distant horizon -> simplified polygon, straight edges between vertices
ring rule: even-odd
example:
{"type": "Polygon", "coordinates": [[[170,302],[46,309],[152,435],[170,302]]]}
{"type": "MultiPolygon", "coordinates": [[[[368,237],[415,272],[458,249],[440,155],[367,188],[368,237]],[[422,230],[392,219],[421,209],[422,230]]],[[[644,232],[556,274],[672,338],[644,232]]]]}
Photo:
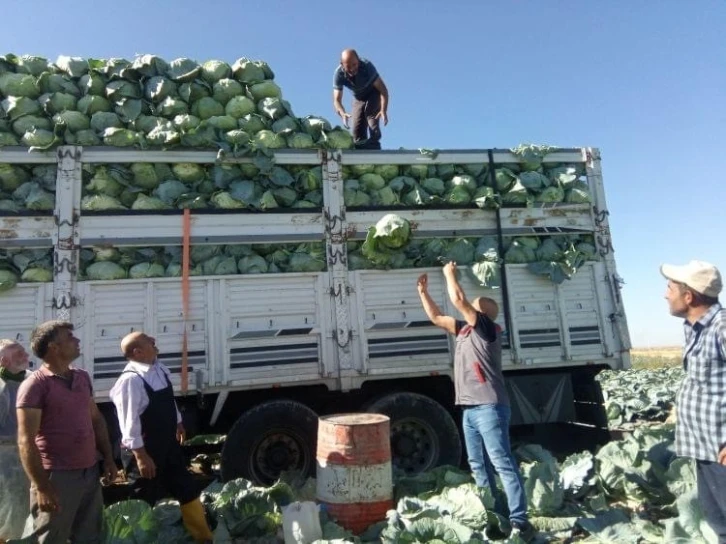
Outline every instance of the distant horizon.
{"type": "Polygon", "coordinates": [[[650,351],[665,350],[682,350],[683,346],[674,345],[654,346],[638,346],[634,345],[631,349],[638,350],[646,350],[650,351]]]}

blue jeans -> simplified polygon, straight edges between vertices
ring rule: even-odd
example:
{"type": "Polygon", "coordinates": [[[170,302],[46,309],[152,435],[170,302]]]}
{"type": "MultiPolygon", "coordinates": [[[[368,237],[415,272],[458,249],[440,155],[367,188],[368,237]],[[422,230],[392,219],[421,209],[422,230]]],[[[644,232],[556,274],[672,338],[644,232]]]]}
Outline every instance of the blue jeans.
{"type": "Polygon", "coordinates": [[[487,404],[463,408],[463,429],[469,463],[477,486],[491,489],[492,495],[496,497],[495,471],[499,476],[504,488],[510,513],[509,518],[511,522],[522,523],[527,522],[527,501],[522,477],[515,459],[511,451],[509,436],[509,425],[511,414],[510,407],[502,404],[487,404]]]}

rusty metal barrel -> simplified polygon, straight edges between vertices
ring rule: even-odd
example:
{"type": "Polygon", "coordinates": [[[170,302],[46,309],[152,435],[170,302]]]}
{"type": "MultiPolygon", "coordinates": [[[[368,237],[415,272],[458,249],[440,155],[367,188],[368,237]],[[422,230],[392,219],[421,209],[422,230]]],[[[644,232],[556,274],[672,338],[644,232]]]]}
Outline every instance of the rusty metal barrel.
{"type": "Polygon", "coordinates": [[[317,450],[317,500],[324,505],[332,519],[355,534],[359,534],[372,524],[384,520],[387,510],[394,508],[390,443],[390,419],[385,415],[361,413],[324,416],[319,418],[317,450]]]}

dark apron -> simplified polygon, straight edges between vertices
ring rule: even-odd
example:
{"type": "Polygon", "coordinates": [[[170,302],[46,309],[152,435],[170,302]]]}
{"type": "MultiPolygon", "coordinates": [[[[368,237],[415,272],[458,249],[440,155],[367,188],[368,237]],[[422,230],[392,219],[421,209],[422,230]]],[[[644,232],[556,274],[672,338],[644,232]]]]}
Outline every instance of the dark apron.
{"type": "Polygon", "coordinates": [[[172,384],[166,374],[167,387],[158,391],[152,389],[139,373],[132,371],[123,371],[135,374],[141,379],[149,399],[149,404],[140,417],[142,433],[145,449],[156,465],[156,477],[152,479],[141,478],[133,451],[123,448],[122,453],[122,462],[132,489],[131,498],[143,500],[153,506],[157,501],[170,496],[185,504],[199,497],[199,491],[191,474],[187,469],[186,460],[181,447],[176,438],[177,418],[172,384]]]}

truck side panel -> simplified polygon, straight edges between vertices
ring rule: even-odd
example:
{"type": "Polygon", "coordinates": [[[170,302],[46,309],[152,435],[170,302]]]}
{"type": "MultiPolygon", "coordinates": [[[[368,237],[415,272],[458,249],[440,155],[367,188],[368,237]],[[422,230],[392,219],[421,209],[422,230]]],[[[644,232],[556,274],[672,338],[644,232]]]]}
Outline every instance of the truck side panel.
{"type": "MultiPolygon", "coordinates": [[[[322,173],[322,205],[306,209],[281,209],[271,212],[192,210],[189,237],[191,246],[302,243],[324,247],[322,272],[190,277],[187,313],[179,277],[90,282],[79,276],[81,251],[97,247],[177,246],[182,240],[182,211],[89,213],[80,209],[84,167],[107,164],[156,163],[237,164],[254,160],[249,157],[220,157],[209,151],[150,151],[64,146],[53,152],[28,154],[26,149],[0,149],[0,162],[23,164],[58,164],[55,215],[0,217],[0,248],[53,248],[54,283],[21,285],[0,295],[5,311],[0,319],[0,336],[15,338],[27,346],[29,333],[37,323],[53,317],[72,321],[82,342],[82,357],[76,364],[92,373],[97,398],[103,402],[125,363],[118,344],[127,333],[141,329],[157,338],[162,360],[171,369],[175,391],[190,415],[203,415],[202,427],[225,421],[225,433],[236,420],[236,444],[244,442],[251,459],[265,459],[278,442],[249,437],[250,429],[262,429],[273,414],[279,424],[271,434],[295,446],[286,453],[292,458],[313,459],[315,414],[341,410],[389,409],[397,433],[428,434],[422,443],[447,444],[456,433],[451,385],[453,338],[429,323],[417,295],[416,278],[428,271],[432,295],[446,314],[455,315],[439,267],[386,270],[352,270],[348,253],[366,237],[367,229],[388,212],[409,219],[415,241],[495,237],[500,260],[514,237],[586,236],[596,248],[596,260],[583,263],[570,279],[558,284],[533,272],[528,264],[502,264],[499,271],[506,280],[500,289],[484,288],[462,269],[461,282],[468,297],[487,296],[499,302],[504,344],[503,365],[513,406],[513,423],[525,425],[580,422],[601,430],[605,427],[601,393],[593,377],[601,367],[628,368],[630,343],[614,259],[598,149],[557,150],[543,157],[544,172],[564,166],[590,196],[576,202],[518,201],[498,209],[443,205],[346,208],[345,186],[356,164],[368,172],[378,165],[398,165],[404,178],[416,166],[418,181],[409,176],[405,183],[418,183],[424,177],[475,171],[477,190],[497,187],[496,173],[521,174],[520,158],[506,150],[441,151],[437,153],[283,150],[275,152],[275,166],[317,166],[322,173]],[[427,417],[440,423],[431,434],[427,417]],[[307,432],[294,436],[304,418],[307,432]],[[185,361],[189,377],[182,379],[185,361]]],[[[438,462],[435,454],[423,464],[438,462]]]]}

